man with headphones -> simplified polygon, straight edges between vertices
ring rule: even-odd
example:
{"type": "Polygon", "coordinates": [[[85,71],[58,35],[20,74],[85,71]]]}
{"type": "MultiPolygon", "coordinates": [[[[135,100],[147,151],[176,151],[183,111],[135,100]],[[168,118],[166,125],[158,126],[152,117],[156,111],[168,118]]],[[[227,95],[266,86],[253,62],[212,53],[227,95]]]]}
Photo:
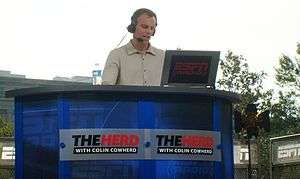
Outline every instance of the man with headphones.
{"type": "Polygon", "coordinates": [[[156,14],[152,11],[148,9],[143,8],[135,11],[131,18],[131,24],[127,28],[128,31],[133,34],[133,38],[125,45],[119,48],[112,50],[109,55],[104,68],[102,79],[102,85],[126,85],[149,86],[158,86],[160,85],[164,55],[165,55],[164,51],[156,48],[151,45],[150,42],[151,37],[155,34],[155,30],[157,25],[157,19],[156,14]]]}

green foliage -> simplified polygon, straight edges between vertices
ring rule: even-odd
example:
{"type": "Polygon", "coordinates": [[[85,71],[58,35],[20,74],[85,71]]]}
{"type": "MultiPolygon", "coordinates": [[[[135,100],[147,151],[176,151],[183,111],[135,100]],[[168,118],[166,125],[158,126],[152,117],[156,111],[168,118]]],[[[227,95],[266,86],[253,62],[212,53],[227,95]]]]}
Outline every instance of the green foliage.
{"type": "Polygon", "coordinates": [[[13,123],[11,121],[0,116],[0,137],[12,137],[14,132],[13,123]]]}
{"type": "Polygon", "coordinates": [[[295,92],[289,92],[285,93],[281,91],[279,91],[279,98],[277,103],[273,104],[272,109],[271,121],[272,123],[271,128],[272,136],[279,136],[291,134],[298,133],[300,132],[300,115],[299,117],[300,112],[299,107],[296,102],[295,96],[293,93],[295,92]]]}
{"type": "Polygon", "coordinates": [[[220,66],[222,74],[222,78],[217,82],[220,89],[222,89],[240,94],[242,99],[241,103],[236,105],[234,109],[241,111],[250,103],[255,103],[259,104],[259,109],[264,109],[271,106],[272,90],[264,91],[263,86],[263,81],[266,77],[266,73],[262,71],[258,73],[249,71],[249,67],[247,61],[243,56],[239,56],[234,54],[229,50],[225,56],[225,59],[220,61],[220,66]]]}
{"type": "Polygon", "coordinates": [[[300,43],[297,44],[297,49],[296,51],[298,55],[298,59],[297,57],[293,60],[289,57],[285,55],[282,56],[279,60],[279,68],[275,69],[276,71],[276,76],[277,84],[282,87],[286,85],[287,85],[290,87],[297,88],[297,90],[300,90],[300,57],[299,59],[300,53],[300,43]]]}
{"type": "Polygon", "coordinates": [[[0,179],[11,179],[15,178],[14,175],[14,169],[12,168],[0,168],[0,179]]]}
{"type": "Polygon", "coordinates": [[[297,45],[298,49],[297,48],[298,59],[297,56],[294,60],[284,54],[279,60],[279,67],[275,68],[276,72],[276,84],[280,87],[280,91],[278,93],[278,101],[273,104],[272,111],[272,132],[273,136],[277,136],[298,133],[300,132],[300,89],[300,57],[299,59],[300,51],[300,44],[297,45]]]}
{"type": "Polygon", "coordinates": [[[257,152],[258,156],[257,155],[258,168],[259,178],[266,179],[271,178],[269,177],[270,159],[270,145],[269,134],[263,131],[260,131],[259,135],[256,141],[257,148],[257,152]]]}
{"type": "Polygon", "coordinates": [[[275,69],[276,71],[276,78],[277,84],[281,87],[290,87],[295,88],[298,90],[300,90],[300,59],[296,58],[295,59],[295,60],[290,59],[288,56],[284,55],[279,59],[279,68],[275,69]]]}

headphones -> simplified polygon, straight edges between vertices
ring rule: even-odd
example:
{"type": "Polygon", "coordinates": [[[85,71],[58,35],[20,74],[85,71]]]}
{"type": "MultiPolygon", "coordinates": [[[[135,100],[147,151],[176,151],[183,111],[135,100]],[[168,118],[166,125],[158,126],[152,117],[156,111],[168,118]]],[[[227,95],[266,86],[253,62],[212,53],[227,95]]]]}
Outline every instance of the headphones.
{"type": "MultiPolygon", "coordinates": [[[[131,23],[127,28],[128,32],[133,33],[134,33],[136,29],[137,21],[138,17],[139,17],[144,14],[145,14],[151,17],[154,17],[156,21],[156,27],[157,25],[157,19],[156,14],[152,11],[148,9],[144,8],[142,8],[137,10],[136,10],[132,16],[131,19],[131,23]]],[[[155,28],[154,31],[152,35],[153,37],[155,33],[155,28]]]]}

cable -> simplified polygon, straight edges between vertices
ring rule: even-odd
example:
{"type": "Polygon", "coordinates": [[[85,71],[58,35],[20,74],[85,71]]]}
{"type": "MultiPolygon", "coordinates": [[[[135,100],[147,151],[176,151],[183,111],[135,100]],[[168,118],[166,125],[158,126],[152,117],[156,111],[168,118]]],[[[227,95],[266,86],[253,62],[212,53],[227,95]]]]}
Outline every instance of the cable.
{"type": "Polygon", "coordinates": [[[124,36],[122,38],[118,44],[115,48],[118,48],[121,43],[122,43],[126,36],[127,36],[128,32],[126,32],[124,36]]]}

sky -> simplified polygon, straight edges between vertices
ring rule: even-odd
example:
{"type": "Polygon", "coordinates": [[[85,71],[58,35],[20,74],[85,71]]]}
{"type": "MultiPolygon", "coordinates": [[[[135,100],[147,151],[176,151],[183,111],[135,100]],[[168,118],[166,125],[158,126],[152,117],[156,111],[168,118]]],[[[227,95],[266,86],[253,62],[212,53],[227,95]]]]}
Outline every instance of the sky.
{"type": "MultiPolygon", "coordinates": [[[[107,1],[99,0],[0,0],[0,70],[6,70],[16,74],[24,74],[27,78],[42,79],[51,79],[56,76],[70,77],[75,76],[90,76],[96,62],[103,68],[109,51],[115,48],[126,33],[126,28],[130,23],[130,17],[135,10],[142,7],[151,9],[157,14],[158,24],[155,36],[151,39],[151,44],[164,50],[180,48],[184,50],[206,50],[221,51],[221,59],[230,50],[239,55],[243,55],[248,61],[251,70],[257,72],[262,70],[268,73],[270,79],[274,74],[274,68],[278,63],[278,58],[283,54],[289,55],[292,59],[296,54],[296,46],[300,39],[300,0],[188,0],[184,1],[174,0],[111,0],[107,1]]],[[[132,34],[128,33],[121,45],[126,44],[131,38],[132,34]]]]}

